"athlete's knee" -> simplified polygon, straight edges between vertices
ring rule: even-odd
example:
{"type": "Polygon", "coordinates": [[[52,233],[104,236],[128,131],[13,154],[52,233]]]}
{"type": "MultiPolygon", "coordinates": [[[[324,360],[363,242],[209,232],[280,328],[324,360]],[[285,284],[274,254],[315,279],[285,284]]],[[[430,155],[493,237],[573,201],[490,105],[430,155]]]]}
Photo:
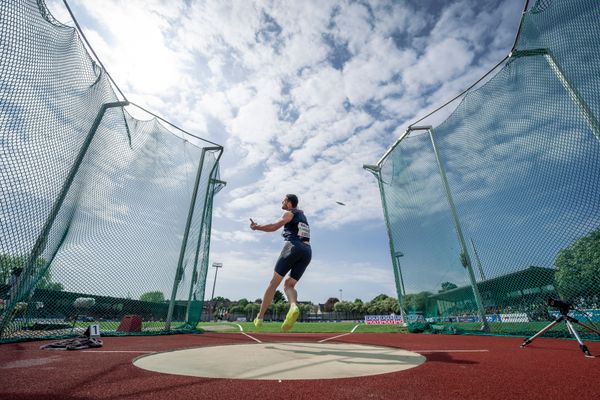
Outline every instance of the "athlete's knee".
{"type": "Polygon", "coordinates": [[[284,287],[287,288],[294,288],[297,282],[298,281],[293,278],[289,277],[284,281],[284,287]]]}

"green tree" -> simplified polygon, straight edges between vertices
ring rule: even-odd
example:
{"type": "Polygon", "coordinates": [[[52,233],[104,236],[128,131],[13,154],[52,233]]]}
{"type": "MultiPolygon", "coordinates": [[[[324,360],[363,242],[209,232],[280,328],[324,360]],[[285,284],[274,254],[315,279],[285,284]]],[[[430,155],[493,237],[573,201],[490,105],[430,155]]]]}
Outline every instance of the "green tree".
{"type": "MultiPolygon", "coordinates": [[[[3,253],[4,254],[0,254],[0,283],[8,283],[14,269],[16,268],[20,268],[24,269],[27,260],[27,256],[15,256],[3,253]]],[[[51,273],[49,268],[47,268],[38,280],[36,287],[38,289],[54,290],[59,291],[63,290],[64,288],[62,284],[57,282],[52,282],[51,273]]],[[[46,260],[41,257],[38,257],[33,266],[33,274],[39,273],[46,265],[46,260]]]]}
{"type": "Polygon", "coordinates": [[[19,256],[13,256],[6,254],[2,253],[0,256],[0,284],[8,283],[10,277],[14,268],[22,268],[24,264],[24,258],[19,256]]]}
{"type": "Polygon", "coordinates": [[[587,235],[578,239],[566,248],[559,251],[554,263],[556,268],[555,278],[557,291],[565,300],[570,300],[576,297],[584,297],[594,295],[600,295],[600,227],[587,235]]]}
{"type": "Polygon", "coordinates": [[[160,291],[153,291],[149,292],[143,293],[140,297],[141,302],[142,301],[158,303],[163,303],[165,300],[164,294],[160,291]]]}
{"type": "Polygon", "coordinates": [[[276,290],[273,300],[273,303],[277,303],[278,302],[283,301],[285,302],[286,300],[284,295],[280,290],[276,290]]]}
{"type": "Polygon", "coordinates": [[[443,282],[441,285],[441,290],[437,291],[440,293],[454,289],[458,287],[457,285],[451,282],[443,282]]]}
{"type": "Polygon", "coordinates": [[[61,291],[65,288],[64,287],[61,283],[55,282],[51,282],[50,277],[49,271],[46,272],[48,272],[48,276],[43,276],[38,283],[37,288],[39,289],[43,289],[57,291],[61,291]]]}
{"type": "Polygon", "coordinates": [[[244,313],[244,309],[245,307],[238,304],[230,307],[228,311],[231,313],[244,313]]]}
{"type": "MultiPolygon", "coordinates": [[[[398,313],[400,309],[397,299],[384,294],[380,294],[370,301],[362,305],[363,312],[373,315],[393,313],[398,313]]],[[[355,303],[357,306],[359,304],[355,303]]]]}
{"type": "Polygon", "coordinates": [[[404,302],[405,306],[408,311],[419,311],[423,312],[426,310],[427,300],[432,293],[427,291],[423,291],[415,294],[407,294],[404,298],[404,302]]]}
{"type": "Polygon", "coordinates": [[[390,297],[384,294],[379,294],[379,295],[375,297],[372,301],[373,302],[383,301],[384,300],[390,297]]]}
{"type": "Polygon", "coordinates": [[[381,302],[384,313],[393,313],[398,314],[400,311],[399,303],[397,299],[395,298],[389,297],[387,298],[381,302]]]}
{"type": "Polygon", "coordinates": [[[310,303],[306,304],[302,303],[298,304],[298,305],[301,312],[303,314],[315,313],[317,311],[315,310],[316,306],[314,304],[310,303]]]}
{"type": "Polygon", "coordinates": [[[355,313],[359,314],[364,313],[364,304],[362,300],[357,298],[354,301],[352,304],[352,312],[355,313]]]}
{"type": "Polygon", "coordinates": [[[382,301],[377,301],[373,300],[364,304],[364,308],[365,312],[371,315],[379,315],[384,313],[384,309],[383,308],[384,306],[382,301]]]}
{"type": "Polygon", "coordinates": [[[236,304],[232,305],[229,310],[230,313],[244,313],[244,310],[246,306],[250,302],[245,298],[241,298],[243,299],[238,300],[236,304]]]}
{"type": "Polygon", "coordinates": [[[285,315],[286,312],[287,314],[288,306],[287,302],[283,301],[279,301],[275,303],[274,304],[273,308],[274,312],[274,319],[278,319],[278,317],[286,316],[285,315]]]}
{"type": "Polygon", "coordinates": [[[340,313],[351,313],[352,311],[353,303],[352,303],[348,301],[341,301],[334,304],[334,311],[340,313]]]}
{"type": "Polygon", "coordinates": [[[251,320],[257,315],[260,310],[260,304],[256,303],[248,303],[244,309],[247,318],[251,320]]]}

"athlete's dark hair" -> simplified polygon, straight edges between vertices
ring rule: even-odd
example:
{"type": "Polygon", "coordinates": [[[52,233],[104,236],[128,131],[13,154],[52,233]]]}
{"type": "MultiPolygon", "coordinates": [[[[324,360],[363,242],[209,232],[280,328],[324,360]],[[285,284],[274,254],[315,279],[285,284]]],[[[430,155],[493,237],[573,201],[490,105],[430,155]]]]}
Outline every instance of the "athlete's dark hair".
{"type": "Polygon", "coordinates": [[[293,207],[296,208],[298,204],[298,197],[294,194],[286,194],[286,198],[291,202],[293,207]]]}

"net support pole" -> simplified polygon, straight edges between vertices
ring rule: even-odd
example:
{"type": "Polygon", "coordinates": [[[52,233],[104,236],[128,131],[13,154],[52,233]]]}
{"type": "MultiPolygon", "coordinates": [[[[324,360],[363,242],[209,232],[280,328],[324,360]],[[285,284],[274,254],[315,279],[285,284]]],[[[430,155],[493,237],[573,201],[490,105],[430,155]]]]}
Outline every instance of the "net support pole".
{"type": "Polygon", "coordinates": [[[210,236],[212,220],[212,211],[213,197],[215,193],[213,189],[209,202],[209,205],[207,209],[207,217],[203,229],[205,239],[201,242],[198,243],[198,254],[200,251],[200,245],[203,244],[203,255],[200,267],[200,273],[196,267],[195,269],[195,280],[190,289],[188,300],[188,306],[186,312],[186,323],[190,326],[192,326],[193,317],[192,315],[194,302],[199,303],[198,314],[195,319],[196,323],[201,321],[206,281],[206,275],[204,272],[208,267],[208,256],[210,252],[210,236]],[[203,282],[202,286],[199,286],[198,274],[202,274],[201,282],[203,282]]]}
{"type": "Polygon", "coordinates": [[[598,141],[600,141],[600,124],[588,105],[568,78],[561,67],[558,63],[549,49],[545,49],[524,50],[516,50],[510,53],[510,57],[515,58],[542,55],[555,75],[570,97],[582,114],[586,122],[598,141]]]}
{"type": "Polygon", "coordinates": [[[482,281],[486,279],[482,266],[480,258],[477,250],[475,246],[474,240],[471,237],[471,242],[474,253],[476,260],[477,265],[480,273],[481,279],[482,281]]]}
{"type": "Polygon", "coordinates": [[[198,238],[194,259],[193,267],[192,278],[189,291],[186,312],[186,324],[191,326],[190,322],[191,318],[190,314],[191,310],[192,298],[194,292],[194,288],[198,280],[198,273],[197,268],[198,262],[203,236],[205,233],[205,227],[207,215],[208,211],[207,200],[205,200],[205,205],[203,213],[201,228],[198,238]]]}
{"type": "Polygon", "coordinates": [[[599,142],[600,140],[600,124],[587,104],[576,89],[571,83],[560,66],[556,61],[549,49],[544,56],[545,59],[556,76],[566,90],[572,101],[576,104],[593,133],[596,137],[599,142]]]}
{"type": "Polygon", "coordinates": [[[407,323],[405,309],[404,299],[405,295],[403,285],[401,287],[399,280],[401,273],[399,267],[392,235],[389,218],[386,199],[381,177],[381,168],[379,165],[375,166],[369,165],[363,165],[364,169],[372,173],[376,178],[378,183],[384,214],[384,218],[388,235],[389,245],[396,287],[400,309],[401,317],[404,325],[407,323]]]}
{"type": "Polygon", "coordinates": [[[0,319],[0,337],[8,323],[13,309],[16,305],[32,288],[37,282],[33,277],[36,261],[44,251],[47,245],[48,239],[54,223],[60,211],[85,156],[107,109],[118,107],[124,107],[130,104],[126,101],[106,103],[101,106],[91,127],[86,137],[64,182],[60,192],[53,205],[25,263],[23,270],[16,283],[15,296],[6,307],[0,319]]]}
{"type": "Polygon", "coordinates": [[[434,137],[433,127],[428,127],[429,135],[432,143],[433,149],[442,180],[447,199],[451,212],[457,235],[461,249],[461,261],[467,270],[477,306],[478,313],[482,322],[481,331],[490,331],[489,325],[486,318],[481,295],[479,291],[469,255],[460,223],[443,165],[440,159],[439,154],[434,137]]]}
{"type": "MultiPolygon", "coordinates": [[[[194,293],[196,300],[200,302],[198,320],[201,321],[204,308],[206,288],[206,283],[207,281],[210,246],[210,233],[209,234],[204,244],[204,254],[199,274],[199,279],[202,285],[197,285],[194,293]]],[[[208,224],[206,228],[210,232],[212,224],[212,216],[207,222],[208,224]]],[[[212,212],[212,202],[211,204],[211,214],[212,212]]]]}
{"type": "Polygon", "coordinates": [[[401,314],[403,321],[404,324],[406,325],[407,322],[405,316],[406,318],[404,307],[403,307],[406,294],[403,278],[401,266],[400,259],[404,254],[401,252],[397,252],[396,251],[395,256],[397,262],[397,266],[398,274],[400,282],[400,286],[402,295],[402,302],[400,303],[401,309],[401,314]]]}
{"type": "Polygon", "coordinates": [[[200,272],[199,271],[201,285],[197,285],[194,293],[196,301],[200,302],[198,321],[200,321],[202,317],[204,301],[205,297],[209,257],[210,252],[212,221],[212,213],[214,197],[226,184],[226,182],[216,179],[212,180],[214,184],[211,197],[210,198],[210,206],[206,228],[206,239],[204,243],[203,255],[200,272]]]}
{"type": "MultiPolygon", "coordinates": [[[[200,232],[198,236],[198,241],[195,253],[192,276],[188,298],[188,302],[186,312],[186,323],[191,326],[191,322],[192,318],[190,314],[193,294],[196,283],[198,280],[198,262],[200,251],[200,247],[203,241],[204,236],[210,243],[210,234],[212,214],[212,205],[214,196],[216,192],[215,190],[215,186],[223,181],[218,181],[210,177],[205,196],[204,207],[200,232]]],[[[208,253],[204,253],[204,257],[207,259],[208,253]]],[[[217,171],[213,168],[213,174],[217,171]]]]}
{"type": "MultiPolygon", "coordinates": [[[[177,291],[178,287],[183,275],[183,263],[193,216],[197,198],[198,190],[204,164],[205,156],[207,151],[218,151],[222,152],[223,147],[207,147],[202,149],[202,151],[197,172],[187,219],[179,257],[174,280],[168,311],[167,318],[165,324],[165,330],[169,331],[172,319],[177,291]]],[[[218,159],[211,171],[211,175],[218,162],[218,159]]],[[[220,158],[221,153],[219,155],[220,158]]]]}

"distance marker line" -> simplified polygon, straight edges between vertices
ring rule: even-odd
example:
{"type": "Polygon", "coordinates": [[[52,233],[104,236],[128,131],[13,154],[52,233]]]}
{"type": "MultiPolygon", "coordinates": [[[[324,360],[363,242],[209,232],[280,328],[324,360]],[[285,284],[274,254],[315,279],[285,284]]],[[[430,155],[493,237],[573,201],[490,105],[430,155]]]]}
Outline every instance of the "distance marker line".
{"type": "Polygon", "coordinates": [[[322,343],[326,341],[334,339],[348,335],[352,334],[360,324],[357,324],[351,331],[351,332],[339,335],[329,338],[328,338],[318,341],[318,343],[322,343]]]}
{"type": "Polygon", "coordinates": [[[262,341],[250,335],[245,333],[243,330],[242,326],[240,324],[236,324],[239,328],[241,333],[246,336],[252,339],[261,344],[262,344],[262,341]]]}

